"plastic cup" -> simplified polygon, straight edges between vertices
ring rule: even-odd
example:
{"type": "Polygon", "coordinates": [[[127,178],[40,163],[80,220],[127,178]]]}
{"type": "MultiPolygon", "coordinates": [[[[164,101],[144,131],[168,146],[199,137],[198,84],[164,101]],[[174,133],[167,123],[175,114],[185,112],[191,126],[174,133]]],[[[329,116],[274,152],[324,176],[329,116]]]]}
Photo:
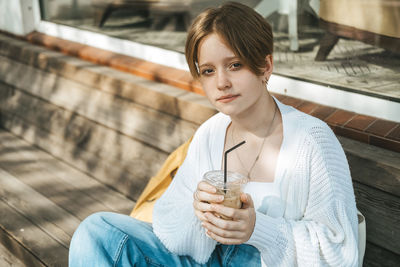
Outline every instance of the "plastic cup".
{"type": "MultiPolygon", "coordinates": [[[[202,179],[217,188],[217,194],[224,195],[224,201],[221,203],[225,206],[238,209],[242,207],[242,203],[240,198],[241,192],[243,192],[244,185],[248,182],[247,178],[241,174],[234,172],[227,172],[227,182],[224,186],[224,172],[221,170],[210,171],[205,173],[202,179]]],[[[220,217],[227,220],[232,219],[223,215],[219,214],[220,217]]]]}

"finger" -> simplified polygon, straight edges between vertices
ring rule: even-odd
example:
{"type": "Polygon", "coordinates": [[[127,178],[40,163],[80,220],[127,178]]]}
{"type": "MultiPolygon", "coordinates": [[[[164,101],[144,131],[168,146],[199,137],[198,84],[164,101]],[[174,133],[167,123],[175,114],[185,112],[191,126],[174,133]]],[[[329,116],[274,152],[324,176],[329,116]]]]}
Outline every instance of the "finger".
{"type": "Polygon", "coordinates": [[[201,191],[197,190],[195,194],[196,199],[200,201],[214,203],[219,203],[223,201],[224,200],[224,196],[223,195],[215,194],[211,194],[205,191],[201,191]]]}
{"type": "Polygon", "coordinates": [[[202,224],[203,227],[212,232],[220,237],[226,238],[241,239],[245,236],[244,235],[242,231],[231,231],[223,229],[220,228],[206,221],[203,221],[202,224]]]}
{"type": "Polygon", "coordinates": [[[243,209],[250,208],[254,208],[254,203],[250,195],[249,194],[241,193],[241,200],[243,203],[242,207],[243,209]]]}
{"type": "Polygon", "coordinates": [[[211,204],[204,202],[194,200],[193,205],[194,209],[200,211],[205,212],[209,211],[207,212],[212,212],[213,210],[211,206],[211,204]]]}
{"type": "Polygon", "coordinates": [[[205,213],[197,210],[193,211],[195,212],[195,214],[199,220],[203,222],[207,222],[207,218],[205,217],[205,213]]]}
{"type": "Polygon", "coordinates": [[[224,230],[229,230],[233,231],[238,230],[242,230],[238,224],[238,222],[230,220],[226,220],[222,218],[211,212],[205,212],[204,216],[206,217],[207,221],[215,226],[224,230]]]}
{"type": "MultiPolygon", "coordinates": [[[[226,217],[231,218],[231,220],[235,222],[246,221],[250,216],[251,210],[249,209],[255,209],[253,208],[249,208],[243,207],[240,209],[231,208],[220,204],[215,204],[215,203],[210,205],[211,210],[215,213],[217,213],[226,216],[226,217]]],[[[235,230],[244,230],[243,228],[239,228],[239,224],[235,230]]]]}
{"type": "Polygon", "coordinates": [[[198,183],[197,190],[202,191],[208,192],[209,193],[214,194],[218,191],[217,190],[215,187],[208,183],[204,181],[202,181],[198,183]]]}
{"type": "Polygon", "coordinates": [[[211,209],[215,212],[230,218],[235,221],[235,220],[239,219],[239,217],[238,213],[239,209],[235,209],[230,207],[225,206],[221,204],[212,204],[211,207],[211,209]]]}
{"type": "Polygon", "coordinates": [[[206,231],[206,232],[208,236],[215,240],[216,241],[222,244],[229,245],[242,244],[243,242],[241,240],[232,238],[225,238],[218,235],[209,230],[206,231]]]}
{"type": "Polygon", "coordinates": [[[193,194],[193,197],[194,201],[199,201],[198,195],[196,194],[198,194],[198,190],[195,190],[193,194]]]}

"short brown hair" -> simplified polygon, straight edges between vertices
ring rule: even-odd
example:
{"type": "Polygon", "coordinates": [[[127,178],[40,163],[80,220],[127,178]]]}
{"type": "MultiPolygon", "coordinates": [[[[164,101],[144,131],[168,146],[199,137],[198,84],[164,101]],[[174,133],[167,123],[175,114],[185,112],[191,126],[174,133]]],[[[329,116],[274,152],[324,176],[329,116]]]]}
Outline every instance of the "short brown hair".
{"type": "Polygon", "coordinates": [[[212,33],[217,33],[233,51],[254,74],[258,75],[262,75],[262,70],[265,66],[265,57],[273,52],[273,34],[270,24],[259,14],[251,8],[245,5],[234,2],[229,2],[217,8],[209,8],[198,15],[189,29],[186,41],[185,50],[185,55],[190,71],[194,78],[198,78],[200,76],[198,68],[198,52],[199,45],[202,39],[212,33]]]}

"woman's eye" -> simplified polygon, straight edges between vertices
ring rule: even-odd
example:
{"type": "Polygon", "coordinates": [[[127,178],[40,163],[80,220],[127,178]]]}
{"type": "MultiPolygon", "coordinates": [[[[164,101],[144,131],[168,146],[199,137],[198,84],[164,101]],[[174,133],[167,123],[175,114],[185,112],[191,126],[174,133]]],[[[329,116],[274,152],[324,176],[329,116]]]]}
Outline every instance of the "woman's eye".
{"type": "Polygon", "coordinates": [[[236,62],[232,64],[231,67],[231,68],[235,69],[239,69],[242,65],[240,62],[236,62]]]}
{"type": "Polygon", "coordinates": [[[214,71],[211,69],[205,69],[201,72],[203,76],[204,75],[208,75],[212,73],[214,71]]]}

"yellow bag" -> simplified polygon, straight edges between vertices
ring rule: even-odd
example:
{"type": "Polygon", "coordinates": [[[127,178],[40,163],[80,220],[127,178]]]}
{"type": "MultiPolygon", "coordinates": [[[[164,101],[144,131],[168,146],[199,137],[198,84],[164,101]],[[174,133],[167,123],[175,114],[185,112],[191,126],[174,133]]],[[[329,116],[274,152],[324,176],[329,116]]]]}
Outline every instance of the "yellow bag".
{"type": "Polygon", "coordinates": [[[152,213],[154,205],[156,201],[165,191],[167,189],[178,169],[183,162],[186,156],[188,148],[192,138],[191,138],[183,144],[170,154],[157,174],[157,175],[151,178],[137,201],[135,206],[130,215],[130,216],[139,220],[148,222],[152,223],[152,213]]]}

